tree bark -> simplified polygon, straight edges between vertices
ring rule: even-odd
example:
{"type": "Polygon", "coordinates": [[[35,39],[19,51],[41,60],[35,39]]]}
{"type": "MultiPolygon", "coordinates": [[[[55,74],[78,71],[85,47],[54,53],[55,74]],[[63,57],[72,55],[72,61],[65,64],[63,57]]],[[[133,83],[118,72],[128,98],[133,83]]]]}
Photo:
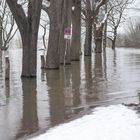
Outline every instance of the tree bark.
{"type": "Polygon", "coordinates": [[[112,41],[112,48],[114,51],[116,44],[116,39],[115,37],[112,41]]]}
{"type": "Polygon", "coordinates": [[[72,36],[71,51],[71,60],[74,61],[79,61],[80,56],[81,40],[81,1],[77,0],[75,0],[74,7],[75,7],[72,13],[72,36]]]}
{"type": "Polygon", "coordinates": [[[112,49],[114,50],[116,46],[116,43],[117,31],[118,30],[114,29],[114,36],[112,42],[112,49]]]}
{"type": "Polygon", "coordinates": [[[48,12],[50,19],[50,27],[49,36],[48,49],[46,59],[46,69],[58,69],[59,67],[59,63],[60,65],[59,61],[60,53],[59,53],[60,51],[59,44],[61,28],[62,28],[61,22],[62,20],[62,5],[63,0],[58,0],[60,1],[53,0],[51,3],[51,5],[49,9],[49,14],[48,12]]]}
{"type": "Polygon", "coordinates": [[[2,21],[0,16],[0,50],[2,47],[2,21]]]}
{"type": "Polygon", "coordinates": [[[86,22],[86,35],[85,40],[84,53],[85,56],[91,56],[91,50],[92,36],[92,23],[90,19],[87,19],[86,22]]]}
{"type": "Polygon", "coordinates": [[[104,29],[104,33],[103,38],[104,36],[103,41],[103,48],[105,51],[107,44],[107,20],[105,23],[104,29]]]}
{"type": "Polygon", "coordinates": [[[38,32],[40,17],[41,10],[42,0],[29,0],[28,5],[28,12],[27,16],[26,16],[24,11],[21,5],[16,2],[18,1],[12,0],[6,0],[9,7],[15,19],[21,35],[23,48],[22,68],[22,77],[36,77],[37,57],[37,44],[38,32]]]}
{"type": "Polygon", "coordinates": [[[57,23],[56,12],[52,12],[50,19],[50,31],[49,36],[48,49],[46,59],[46,69],[58,69],[59,67],[59,35],[60,31],[57,23]]]}
{"type": "Polygon", "coordinates": [[[87,56],[91,56],[91,51],[92,37],[92,22],[93,24],[92,15],[93,17],[92,12],[92,6],[90,0],[86,0],[86,33],[85,40],[84,51],[84,55],[87,56]]]}
{"type": "Polygon", "coordinates": [[[93,30],[95,30],[94,34],[95,44],[95,52],[98,53],[102,53],[103,37],[103,30],[104,24],[100,25],[100,27],[96,27],[95,25],[95,29],[93,30]]]}
{"type": "Polygon", "coordinates": [[[62,23],[62,28],[60,36],[61,37],[59,42],[60,48],[60,63],[62,64],[64,63],[64,59],[65,59],[65,63],[67,64],[71,64],[70,51],[70,49],[71,45],[70,40],[65,41],[67,40],[65,39],[64,38],[64,29],[67,28],[71,28],[72,17],[71,19],[72,11],[71,12],[72,7],[72,0],[64,0],[63,7],[62,23]],[[65,50],[66,52],[66,57],[65,54],[65,50]],[[67,44],[67,48],[66,50],[66,46],[67,44]]]}

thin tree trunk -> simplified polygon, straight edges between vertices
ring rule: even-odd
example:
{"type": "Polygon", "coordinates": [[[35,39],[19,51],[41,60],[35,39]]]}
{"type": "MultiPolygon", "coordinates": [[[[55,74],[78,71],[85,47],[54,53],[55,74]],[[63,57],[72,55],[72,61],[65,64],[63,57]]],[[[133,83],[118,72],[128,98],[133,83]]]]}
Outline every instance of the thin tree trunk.
{"type": "MultiPolygon", "coordinates": [[[[107,24],[107,18],[104,24],[104,31],[103,35],[104,33],[103,38],[103,51],[105,52],[107,44],[107,26],[108,22],[107,24]]],[[[107,13],[108,7],[106,2],[105,7],[105,13],[107,13]]]]}
{"type": "Polygon", "coordinates": [[[112,49],[115,49],[116,45],[116,42],[117,32],[114,28],[114,37],[112,41],[112,49]]]}
{"type": "Polygon", "coordinates": [[[91,56],[91,51],[92,37],[92,22],[93,24],[92,15],[91,4],[89,0],[85,1],[87,2],[86,5],[86,33],[85,40],[84,51],[84,55],[87,56],[91,56]]]}
{"type": "MultiPolygon", "coordinates": [[[[70,1],[66,0],[64,1],[68,1],[67,2],[66,6],[67,4],[66,8],[67,6],[67,13],[66,11],[67,19],[66,17],[67,22],[65,27],[67,27],[71,28],[72,20],[72,0],[68,0],[70,1]]],[[[71,64],[71,48],[70,50],[71,46],[71,42],[69,38],[69,40],[67,40],[68,45],[67,43],[68,46],[66,52],[66,56],[65,63],[67,64],[71,64]]]]}
{"type": "Polygon", "coordinates": [[[74,61],[79,61],[80,56],[81,40],[81,1],[76,0],[75,5],[74,3],[75,8],[73,12],[72,13],[72,36],[71,51],[71,60],[74,61]]]}
{"type": "Polygon", "coordinates": [[[112,49],[114,50],[116,46],[116,39],[115,37],[112,41],[112,49]]]}
{"type": "Polygon", "coordinates": [[[0,50],[2,47],[2,43],[3,45],[2,40],[2,21],[0,16],[0,50]]]}
{"type": "Polygon", "coordinates": [[[88,20],[87,18],[86,25],[86,35],[85,40],[84,51],[84,55],[87,56],[91,56],[91,50],[92,36],[92,25],[91,20],[88,20]]]}
{"type": "Polygon", "coordinates": [[[105,51],[107,44],[107,22],[106,20],[104,28],[104,33],[103,44],[103,48],[105,51]]]}
{"type": "Polygon", "coordinates": [[[72,4],[72,0],[64,0],[63,7],[62,23],[62,28],[60,29],[62,29],[61,33],[60,37],[61,35],[61,39],[59,43],[60,43],[60,63],[62,64],[64,63],[64,59],[65,59],[65,63],[67,64],[71,64],[70,53],[70,49],[71,43],[70,45],[70,40],[65,41],[67,40],[65,39],[64,38],[64,29],[67,28],[71,28],[71,21],[72,21],[71,17],[72,11],[71,12],[72,4]],[[66,49],[66,45],[67,45],[67,49],[66,49]],[[64,52],[66,51],[66,53],[64,52]],[[66,54],[66,56],[64,55],[66,54]]]}
{"type": "Polygon", "coordinates": [[[104,25],[103,23],[100,27],[96,27],[95,25],[94,30],[95,30],[94,34],[95,38],[94,36],[95,42],[95,52],[98,53],[102,53],[103,37],[103,29],[104,25]]]}
{"type": "Polygon", "coordinates": [[[61,21],[60,36],[59,41],[60,55],[60,64],[63,64],[64,62],[64,57],[66,44],[66,40],[64,38],[64,31],[66,19],[66,3],[65,5],[66,1],[63,1],[62,10],[62,17],[61,21]]]}

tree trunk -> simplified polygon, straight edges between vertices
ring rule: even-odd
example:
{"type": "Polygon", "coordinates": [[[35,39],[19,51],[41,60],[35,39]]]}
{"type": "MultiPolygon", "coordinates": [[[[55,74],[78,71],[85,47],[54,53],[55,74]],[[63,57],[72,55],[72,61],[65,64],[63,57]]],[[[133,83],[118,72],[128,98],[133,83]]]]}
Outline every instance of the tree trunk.
{"type": "Polygon", "coordinates": [[[95,52],[98,53],[102,53],[103,37],[102,38],[103,34],[103,29],[104,25],[103,24],[99,27],[94,27],[95,29],[93,30],[95,30],[94,34],[95,44],[95,52]]]}
{"type": "Polygon", "coordinates": [[[84,55],[87,56],[91,56],[91,50],[92,36],[92,24],[91,20],[87,19],[86,22],[86,35],[85,40],[84,51],[84,55]]]}
{"type": "Polygon", "coordinates": [[[115,37],[112,41],[112,48],[114,51],[116,43],[116,39],[115,37]]]}
{"type": "MultiPolygon", "coordinates": [[[[67,27],[71,28],[72,20],[72,0],[67,1],[69,0],[65,0],[66,2],[66,23],[65,27],[67,28],[67,27]]],[[[65,63],[67,64],[71,64],[71,54],[70,50],[71,52],[70,46],[71,48],[71,43],[70,39],[68,40],[67,41],[68,45],[67,43],[68,47],[67,45],[67,50],[65,50],[66,52],[65,63]]]]}
{"type": "Polygon", "coordinates": [[[84,55],[87,56],[91,56],[91,51],[92,37],[92,25],[93,21],[92,16],[92,10],[91,6],[92,8],[90,1],[88,0],[89,1],[85,1],[87,2],[86,5],[86,33],[85,40],[84,51],[84,55]]]}
{"type": "MultiPolygon", "coordinates": [[[[34,8],[33,3],[31,3],[29,4],[28,17],[28,28],[26,29],[29,29],[23,32],[25,33],[21,32],[23,47],[23,56],[22,63],[23,61],[22,69],[23,67],[22,72],[22,77],[35,77],[36,75],[37,67],[36,69],[37,65],[37,45],[38,31],[39,25],[40,13],[40,9],[38,12],[38,10],[34,8]]],[[[41,8],[41,4],[40,7],[37,8],[41,8]]]]}
{"type": "Polygon", "coordinates": [[[102,53],[102,38],[97,38],[99,39],[95,39],[95,44],[96,48],[95,46],[95,52],[98,53],[102,53]]]}
{"type": "Polygon", "coordinates": [[[64,63],[64,59],[65,59],[65,63],[67,64],[71,64],[70,53],[70,49],[71,43],[70,45],[70,40],[65,41],[67,40],[65,39],[64,38],[64,29],[67,28],[71,28],[71,21],[72,21],[71,17],[72,11],[71,13],[72,4],[72,0],[64,0],[63,7],[62,23],[62,27],[61,30],[62,28],[61,35],[60,34],[61,38],[59,44],[60,42],[60,63],[62,64],[64,63]],[[65,54],[65,50],[66,52],[66,57],[65,54]],[[66,47],[67,44],[67,49],[66,47]]]}
{"type": "Polygon", "coordinates": [[[37,39],[34,39],[37,37],[35,37],[36,35],[32,33],[29,34],[29,31],[26,32],[26,30],[24,35],[22,35],[22,37],[23,51],[22,66],[22,77],[35,77],[36,75],[37,58],[37,39]]]}
{"type": "Polygon", "coordinates": [[[46,69],[58,69],[59,67],[59,39],[60,31],[57,23],[56,10],[53,14],[53,11],[50,19],[50,28],[48,47],[47,55],[46,60],[46,69]]]}
{"type": "Polygon", "coordinates": [[[27,17],[21,5],[16,2],[18,1],[12,0],[6,0],[9,7],[14,17],[20,32],[22,40],[23,50],[22,67],[22,77],[35,77],[37,69],[36,70],[37,64],[37,44],[38,32],[40,17],[42,2],[42,0],[29,0],[28,3],[28,10],[27,17]]]}
{"type": "Polygon", "coordinates": [[[114,36],[112,42],[112,49],[114,50],[116,46],[116,42],[117,32],[114,28],[114,36]]]}
{"type": "MultiPolygon", "coordinates": [[[[106,51],[107,41],[107,27],[108,23],[107,18],[104,24],[103,38],[103,51],[105,52],[106,51]]],[[[105,12],[106,14],[108,10],[108,6],[106,2],[105,7],[105,12]]]]}
{"type": "Polygon", "coordinates": [[[75,0],[75,5],[74,3],[75,8],[73,12],[72,13],[72,36],[71,51],[71,60],[74,61],[79,61],[80,56],[81,40],[81,1],[75,0]]]}
{"type": "Polygon", "coordinates": [[[103,42],[103,47],[104,51],[105,51],[107,44],[107,20],[105,23],[104,29],[103,42]]]}
{"type": "Polygon", "coordinates": [[[61,22],[62,24],[62,4],[63,0],[56,1],[54,0],[51,4],[51,6],[49,10],[49,14],[48,12],[50,19],[50,27],[49,36],[48,49],[46,59],[46,69],[58,69],[59,67],[59,63],[60,65],[59,61],[60,55],[59,51],[60,51],[59,45],[60,35],[62,27],[61,22]]]}
{"type": "Polygon", "coordinates": [[[0,18],[0,50],[2,47],[2,43],[3,45],[2,40],[2,25],[1,16],[0,18]]]}
{"type": "Polygon", "coordinates": [[[62,18],[62,25],[60,33],[60,38],[59,42],[60,52],[60,64],[63,64],[64,62],[64,56],[66,44],[66,40],[64,38],[64,18],[62,18]]]}

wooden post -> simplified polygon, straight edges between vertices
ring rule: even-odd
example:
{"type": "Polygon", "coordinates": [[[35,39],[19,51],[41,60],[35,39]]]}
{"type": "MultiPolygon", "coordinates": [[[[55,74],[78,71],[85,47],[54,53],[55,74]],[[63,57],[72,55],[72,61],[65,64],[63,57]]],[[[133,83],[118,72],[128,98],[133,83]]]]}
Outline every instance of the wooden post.
{"type": "Polygon", "coordinates": [[[9,80],[10,76],[10,66],[9,57],[7,57],[9,56],[5,57],[5,79],[8,80],[9,80]]]}
{"type": "Polygon", "coordinates": [[[41,69],[44,69],[45,67],[45,60],[44,55],[41,55],[41,69]]]}

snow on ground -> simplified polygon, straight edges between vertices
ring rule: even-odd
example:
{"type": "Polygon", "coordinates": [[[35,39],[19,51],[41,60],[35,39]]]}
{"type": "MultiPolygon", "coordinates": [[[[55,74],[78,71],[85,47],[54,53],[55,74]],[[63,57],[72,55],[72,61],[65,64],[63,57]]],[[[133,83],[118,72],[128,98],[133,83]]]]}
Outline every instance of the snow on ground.
{"type": "Polygon", "coordinates": [[[83,116],[83,117],[65,124],[57,126],[58,127],[53,128],[46,132],[46,133],[34,138],[30,139],[31,140],[140,140],[140,119],[136,113],[136,112],[122,105],[112,105],[114,106],[104,107],[99,107],[94,110],[90,115],[83,116]]]}

